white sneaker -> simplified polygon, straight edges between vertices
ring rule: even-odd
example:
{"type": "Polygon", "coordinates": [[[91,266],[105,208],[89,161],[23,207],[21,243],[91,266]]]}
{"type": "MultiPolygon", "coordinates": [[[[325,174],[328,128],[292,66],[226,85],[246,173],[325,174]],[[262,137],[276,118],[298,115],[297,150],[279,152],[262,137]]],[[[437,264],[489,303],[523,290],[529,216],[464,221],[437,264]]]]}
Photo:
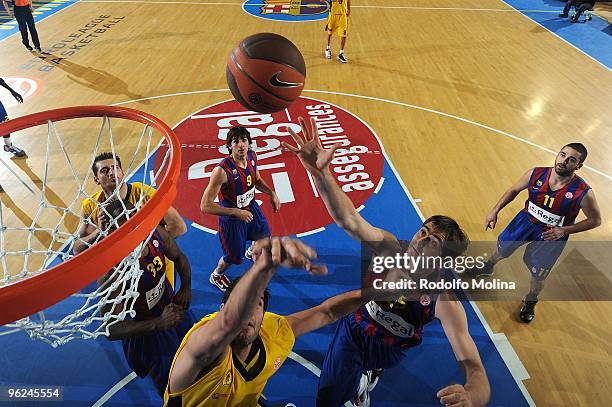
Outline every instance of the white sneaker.
{"type": "Polygon", "coordinates": [[[26,155],[25,151],[17,147],[13,144],[9,145],[4,145],[4,151],[9,152],[13,154],[17,157],[23,157],[26,155]]]}
{"type": "Polygon", "coordinates": [[[224,293],[231,283],[228,277],[223,274],[217,274],[214,272],[210,274],[209,281],[209,282],[214,285],[218,288],[224,293]]]}
{"type": "Polygon", "coordinates": [[[325,51],[325,58],[327,59],[331,59],[331,49],[327,48],[325,51]]]}

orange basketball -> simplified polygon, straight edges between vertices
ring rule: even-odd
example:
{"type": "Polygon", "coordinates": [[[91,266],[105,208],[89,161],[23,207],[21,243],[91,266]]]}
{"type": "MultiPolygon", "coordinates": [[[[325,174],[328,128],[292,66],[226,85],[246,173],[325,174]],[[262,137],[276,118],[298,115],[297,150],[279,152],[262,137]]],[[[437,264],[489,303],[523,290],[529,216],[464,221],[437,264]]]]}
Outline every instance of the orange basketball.
{"type": "Polygon", "coordinates": [[[302,55],[296,46],[290,41],[284,37],[273,33],[260,33],[248,37],[241,41],[233,50],[228,61],[226,72],[228,85],[235,99],[248,109],[263,113],[269,113],[281,110],[285,108],[300,96],[303,89],[306,75],[305,63],[302,55]]]}

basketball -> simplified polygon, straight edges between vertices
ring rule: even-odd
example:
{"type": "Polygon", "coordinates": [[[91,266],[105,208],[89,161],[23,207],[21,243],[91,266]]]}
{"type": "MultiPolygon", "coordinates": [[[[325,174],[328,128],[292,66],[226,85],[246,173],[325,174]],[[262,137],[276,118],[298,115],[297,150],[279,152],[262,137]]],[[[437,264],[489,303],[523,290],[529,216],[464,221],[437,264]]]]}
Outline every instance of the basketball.
{"type": "Polygon", "coordinates": [[[303,89],[306,75],[305,63],[302,55],[296,46],[290,41],[284,37],[273,33],[260,33],[248,37],[241,41],[231,52],[227,65],[226,72],[228,85],[235,99],[248,109],[263,113],[271,113],[284,109],[300,96],[303,89]]]}

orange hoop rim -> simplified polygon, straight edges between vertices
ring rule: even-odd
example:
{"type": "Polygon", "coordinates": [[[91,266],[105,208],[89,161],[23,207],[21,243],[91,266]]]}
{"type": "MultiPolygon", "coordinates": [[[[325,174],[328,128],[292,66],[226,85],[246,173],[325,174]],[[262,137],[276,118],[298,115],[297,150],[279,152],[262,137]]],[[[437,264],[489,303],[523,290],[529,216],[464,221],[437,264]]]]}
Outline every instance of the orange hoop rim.
{"type": "Polygon", "coordinates": [[[144,240],[161,220],[175,199],[177,183],[181,167],[180,143],[174,131],[160,119],[150,114],[132,108],[107,106],[79,106],[49,110],[16,118],[0,124],[0,134],[7,134],[35,126],[77,118],[106,117],[136,121],[161,131],[167,141],[170,154],[169,160],[155,193],[130,219],[113,233],[77,255],[49,269],[28,277],[0,287],[0,326],[20,319],[45,309],[66,298],[102,276],[123,259],[139,242],[144,240]]]}

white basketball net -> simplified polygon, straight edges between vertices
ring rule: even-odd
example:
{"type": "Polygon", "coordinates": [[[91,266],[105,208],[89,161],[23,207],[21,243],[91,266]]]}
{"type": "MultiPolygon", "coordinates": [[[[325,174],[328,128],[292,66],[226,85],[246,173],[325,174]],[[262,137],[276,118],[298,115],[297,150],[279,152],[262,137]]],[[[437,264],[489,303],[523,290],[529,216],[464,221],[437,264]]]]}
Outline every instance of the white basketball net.
{"type": "MultiPolygon", "coordinates": [[[[153,139],[159,133],[146,124],[135,144],[137,131],[132,128],[114,138],[110,117],[70,120],[60,124],[85,120],[88,124],[94,121],[103,120],[97,136],[86,137],[82,126],[77,127],[79,140],[74,140],[75,134],[63,139],[58,128],[59,123],[48,121],[46,144],[40,143],[40,151],[28,148],[28,161],[0,156],[3,192],[0,196],[0,295],[3,285],[45,271],[58,263],[73,257],[73,245],[79,239],[78,230],[81,222],[97,227],[95,219],[82,219],[82,201],[96,191],[91,169],[95,157],[103,151],[111,151],[114,157],[118,155],[123,159],[124,180],[139,181],[153,186],[170,159],[167,152],[157,173],[151,170],[149,160],[158,145],[153,139]],[[10,196],[14,194],[27,197],[16,205],[10,196]],[[84,159],[81,152],[89,149],[87,143],[91,143],[91,158],[84,159]],[[62,197],[55,193],[52,188],[56,184],[61,185],[62,197]],[[69,147],[78,144],[78,154],[70,154],[69,147]],[[30,168],[30,162],[39,165],[37,169],[30,168]],[[27,172],[29,179],[22,176],[19,172],[27,172]],[[8,173],[12,175],[11,181],[6,181],[8,173]],[[42,179],[37,176],[42,171],[42,179]]],[[[149,237],[130,252],[126,249],[126,257],[113,268],[105,282],[90,292],[77,292],[60,304],[0,328],[0,335],[24,331],[32,338],[42,340],[56,347],[76,338],[93,339],[101,335],[108,335],[108,326],[136,314],[133,308],[138,295],[137,288],[141,273],[138,258],[149,237]],[[100,310],[104,306],[107,311],[101,316],[100,310]],[[121,303],[123,308],[122,312],[117,312],[121,303]]],[[[102,203],[95,203],[100,210],[106,212],[104,205],[119,196],[120,183],[112,196],[102,203]]],[[[112,119],[128,127],[141,124],[127,120],[112,119]]],[[[135,206],[137,211],[145,202],[147,197],[142,194],[135,206]]],[[[92,246],[108,235],[108,230],[103,230],[92,246]]],[[[20,140],[19,132],[12,135],[15,142],[20,140]]],[[[37,127],[23,131],[31,131],[34,138],[37,127]]],[[[132,214],[123,206],[124,212],[128,217],[132,214]]],[[[65,132],[70,134],[74,127],[65,132]]]]}

